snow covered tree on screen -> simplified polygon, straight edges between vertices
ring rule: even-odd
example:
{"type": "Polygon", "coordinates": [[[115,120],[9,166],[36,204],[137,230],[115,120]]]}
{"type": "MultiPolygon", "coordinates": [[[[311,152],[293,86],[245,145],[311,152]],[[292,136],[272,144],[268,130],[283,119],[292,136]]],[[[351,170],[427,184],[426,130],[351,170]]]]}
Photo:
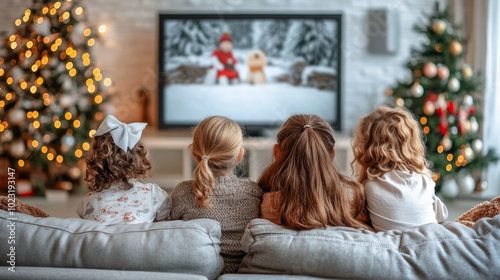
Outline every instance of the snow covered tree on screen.
{"type": "Polygon", "coordinates": [[[167,56],[172,57],[177,56],[202,55],[204,51],[212,50],[218,38],[223,31],[222,25],[218,21],[196,20],[178,20],[180,21],[170,22],[167,28],[167,37],[166,41],[167,45],[167,56]]]}
{"type": "Polygon", "coordinates": [[[262,27],[266,30],[265,31],[259,43],[259,48],[265,52],[268,57],[280,57],[283,50],[285,41],[288,33],[290,24],[289,20],[273,20],[262,27]]]}
{"type": "Polygon", "coordinates": [[[234,48],[241,49],[249,49],[253,48],[253,38],[252,36],[253,32],[252,28],[253,28],[251,20],[228,20],[227,25],[225,29],[229,31],[233,40],[234,48]]]}
{"type": "Polygon", "coordinates": [[[285,47],[284,54],[304,58],[304,59],[308,65],[317,65],[332,66],[336,59],[336,51],[335,28],[333,22],[328,22],[324,20],[304,20],[295,23],[290,28],[287,39],[285,43],[285,47]]]}

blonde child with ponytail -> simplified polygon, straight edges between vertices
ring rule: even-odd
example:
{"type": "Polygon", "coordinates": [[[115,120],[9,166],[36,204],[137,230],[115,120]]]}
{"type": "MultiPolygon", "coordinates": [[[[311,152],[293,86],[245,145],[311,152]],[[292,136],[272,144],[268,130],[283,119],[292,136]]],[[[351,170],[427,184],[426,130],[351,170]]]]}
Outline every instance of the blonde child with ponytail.
{"type": "Polygon", "coordinates": [[[173,191],[171,195],[173,202],[171,213],[171,219],[190,220],[204,218],[213,219],[220,222],[222,231],[221,244],[221,255],[224,260],[224,268],[222,273],[235,273],[245,254],[241,249],[240,242],[246,225],[253,219],[259,217],[259,208],[261,203],[262,191],[256,183],[248,180],[239,180],[234,173],[236,166],[243,160],[244,150],[242,146],[243,138],[243,133],[240,126],[234,121],[222,116],[215,116],[204,119],[195,129],[192,143],[190,147],[192,155],[197,164],[194,174],[194,180],[180,182],[173,191]]]}

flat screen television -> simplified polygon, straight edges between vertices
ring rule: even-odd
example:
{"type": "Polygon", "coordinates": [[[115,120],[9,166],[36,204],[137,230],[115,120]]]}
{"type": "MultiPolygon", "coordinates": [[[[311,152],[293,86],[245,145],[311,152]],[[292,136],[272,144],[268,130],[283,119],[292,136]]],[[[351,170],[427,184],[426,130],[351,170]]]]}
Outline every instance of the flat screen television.
{"type": "Polygon", "coordinates": [[[222,16],[217,14],[161,14],[159,18],[159,129],[189,127],[194,126],[206,117],[214,115],[222,115],[230,118],[245,126],[246,130],[255,132],[263,128],[272,128],[280,125],[291,115],[300,113],[309,114],[317,114],[331,123],[336,130],[341,130],[341,14],[226,14],[222,16]]]}

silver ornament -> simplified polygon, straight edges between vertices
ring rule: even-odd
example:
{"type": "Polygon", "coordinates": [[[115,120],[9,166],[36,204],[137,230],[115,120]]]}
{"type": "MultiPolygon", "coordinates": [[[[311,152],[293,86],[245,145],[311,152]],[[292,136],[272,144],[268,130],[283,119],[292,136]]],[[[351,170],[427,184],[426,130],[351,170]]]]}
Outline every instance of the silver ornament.
{"type": "Polygon", "coordinates": [[[422,96],[424,92],[424,88],[418,83],[416,83],[418,82],[414,83],[410,90],[413,97],[418,98],[422,96]]]}
{"type": "Polygon", "coordinates": [[[481,154],[483,150],[483,143],[481,139],[475,139],[472,143],[472,147],[473,151],[477,154],[481,154]]]}
{"type": "Polygon", "coordinates": [[[473,99],[471,95],[467,95],[464,97],[463,104],[466,106],[472,106],[473,104],[473,99]]]}
{"type": "Polygon", "coordinates": [[[73,97],[67,94],[63,94],[59,99],[59,103],[62,108],[67,108],[73,105],[75,101],[73,97]]]}
{"type": "Polygon", "coordinates": [[[76,140],[75,139],[72,135],[64,135],[61,139],[61,143],[64,145],[66,145],[71,148],[75,145],[76,140]]]}
{"type": "Polygon", "coordinates": [[[479,124],[476,119],[475,117],[471,117],[470,122],[470,129],[471,133],[476,134],[478,132],[479,128],[479,124]]]}
{"type": "Polygon", "coordinates": [[[24,155],[26,148],[26,147],[23,141],[22,141],[19,140],[12,143],[9,148],[9,153],[15,158],[20,158],[24,155]]]}
{"type": "Polygon", "coordinates": [[[458,179],[460,180],[457,180],[459,188],[459,192],[462,194],[472,194],[470,193],[474,192],[475,186],[475,181],[470,174],[468,174],[458,179]]]}
{"type": "Polygon", "coordinates": [[[455,92],[459,90],[460,86],[460,84],[459,80],[454,77],[455,78],[451,78],[448,83],[448,88],[451,92],[455,92]]]}
{"type": "Polygon", "coordinates": [[[444,181],[441,187],[441,192],[443,196],[450,198],[454,198],[458,195],[459,191],[459,188],[457,184],[455,179],[448,179],[444,181]]]}
{"type": "Polygon", "coordinates": [[[9,129],[4,130],[1,134],[0,132],[0,138],[4,143],[9,142],[13,139],[13,134],[11,130],[9,129]]]}
{"type": "Polygon", "coordinates": [[[23,110],[17,109],[11,109],[7,116],[10,123],[14,125],[18,125],[22,123],[25,119],[25,114],[23,110]]]}
{"type": "Polygon", "coordinates": [[[465,158],[467,161],[471,161],[474,157],[475,156],[474,152],[471,147],[466,147],[463,152],[463,154],[465,158]]]}

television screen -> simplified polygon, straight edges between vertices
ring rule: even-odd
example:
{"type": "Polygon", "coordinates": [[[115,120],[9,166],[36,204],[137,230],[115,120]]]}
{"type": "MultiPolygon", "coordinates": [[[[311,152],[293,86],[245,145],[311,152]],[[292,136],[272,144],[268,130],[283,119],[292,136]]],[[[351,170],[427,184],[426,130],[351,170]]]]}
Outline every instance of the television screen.
{"type": "Polygon", "coordinates": [[[159,98],[160,128],[183,127],[195,125],[208,116],[215,115],[226,116],[248,127],[271,127],[279,125],[291,115],[301,113],[319,115],[331,123],[338,131],[340,127],[340,45],[341,15],[245,15],[173,14],[160,15],[160,83],[159,98]]]}

